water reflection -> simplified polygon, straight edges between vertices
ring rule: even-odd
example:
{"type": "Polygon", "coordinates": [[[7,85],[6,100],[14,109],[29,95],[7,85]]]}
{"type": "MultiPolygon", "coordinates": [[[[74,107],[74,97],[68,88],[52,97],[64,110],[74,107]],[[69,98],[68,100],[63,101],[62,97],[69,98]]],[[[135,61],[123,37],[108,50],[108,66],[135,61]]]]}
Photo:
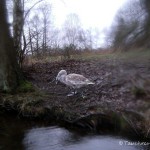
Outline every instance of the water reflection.
{"type": "Polygon", "coordinates": [[[68,130],[61,128],[54,126],[56,127],[39,128],[28,130],[26,134],[25,135],[24,141],[23,141],[26,148],[26,150],[79,150],[77,149],[84,150],[130,150],[140,150],[146,149],[146,148],[134,145],[131,146],[123,144],[124,145],[120,145],[119,141],[128,141],[130,140],[120,138],[120,137],[109,136],[93,135],[82,136],[76,133],[69,132],[68,130]]]}
{"type": "Polygon", "coordinates": [[[92,135],[82,134],[81,132],[75,131],[70,131],[64,128],[48,124],[44,122],[37,122],[26,120],[21,120],[15,117],[1,116],[0,117],[0,150],[79,150],[132,150],[148,150],[149,148],[145,146],[131,146],[123,144],[124,145],[119,145],[120,140],[121,141],[129,141],[131,140],[120,138],[120,137],[104,135],[92,135]]]}

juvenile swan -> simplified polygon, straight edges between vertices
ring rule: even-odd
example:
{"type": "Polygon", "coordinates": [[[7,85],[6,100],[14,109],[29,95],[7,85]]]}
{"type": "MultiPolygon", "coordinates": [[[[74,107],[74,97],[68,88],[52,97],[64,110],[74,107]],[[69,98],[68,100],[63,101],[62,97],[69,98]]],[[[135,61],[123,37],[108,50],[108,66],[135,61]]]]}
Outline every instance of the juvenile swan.
{"type": "Polygon", "coordinates": [[[73,73],[72,74],[68,74],[68,76],[66,70],[61,70],[58,74],[56,78],[56,81],[59,81],[64,84],[72,88],[73,90],[74,88],[74,94],[78,93],[77,92],[76,90],[82,87],[87,85],[94,84],[94,83],[90,81],[90,80],[86,78],[82,75],[73,73]]]}

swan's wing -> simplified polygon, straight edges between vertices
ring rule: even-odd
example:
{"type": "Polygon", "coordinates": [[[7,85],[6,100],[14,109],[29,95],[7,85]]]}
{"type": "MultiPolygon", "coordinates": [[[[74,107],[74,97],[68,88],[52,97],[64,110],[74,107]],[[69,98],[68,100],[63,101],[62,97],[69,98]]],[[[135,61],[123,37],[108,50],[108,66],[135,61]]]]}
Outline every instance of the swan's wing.
{"type": "Polygon", "coordinates": [[[66,76],[66,82],[68,82],[74,85],[80,84],[84,84],[90,81],[82,75],[76,74],[70,74],[66,76]]]}

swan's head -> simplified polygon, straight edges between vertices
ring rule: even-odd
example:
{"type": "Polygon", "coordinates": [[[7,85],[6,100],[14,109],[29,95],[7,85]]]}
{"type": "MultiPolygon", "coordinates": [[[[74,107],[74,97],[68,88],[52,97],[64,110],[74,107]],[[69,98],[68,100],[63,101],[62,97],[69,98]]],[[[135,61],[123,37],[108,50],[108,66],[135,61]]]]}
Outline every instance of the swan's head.
{"type": "Polygon", "coordinates": [[[58,74],[56,78],[56,85],[59,80],[60,82],[60,80],[62,76],[66,76],[67,74],[66,70],[61,70],[58,74]]]}

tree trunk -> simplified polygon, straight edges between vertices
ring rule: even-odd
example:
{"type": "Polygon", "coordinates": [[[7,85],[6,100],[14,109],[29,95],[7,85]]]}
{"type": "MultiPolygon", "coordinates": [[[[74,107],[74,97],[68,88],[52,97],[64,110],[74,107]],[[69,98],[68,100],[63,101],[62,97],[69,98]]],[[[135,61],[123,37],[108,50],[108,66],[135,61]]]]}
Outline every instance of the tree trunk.
{"type": "Polygon", "coordinates": [[[22,61],[24,60],[22,60],[24,53],[22,49],[22,37],[23,33],[24,19],[24,1],[20,0],[13,0],[13,33],[14,45],[17,52],[17,56],[19,65],[22,66],[22,61]]]}
{"type": "Polygon", "coordinates": [[[20,78],[21,78],[20,74],[20,70],[17,61],[16,52],[13,45],[13,40],[11,36],[10,37],[9,27],[7,21],[6,3],[6,1],[4,0],[0,0],[0,91],[9,91],[14,89],[18,86],[20,78]]]}

